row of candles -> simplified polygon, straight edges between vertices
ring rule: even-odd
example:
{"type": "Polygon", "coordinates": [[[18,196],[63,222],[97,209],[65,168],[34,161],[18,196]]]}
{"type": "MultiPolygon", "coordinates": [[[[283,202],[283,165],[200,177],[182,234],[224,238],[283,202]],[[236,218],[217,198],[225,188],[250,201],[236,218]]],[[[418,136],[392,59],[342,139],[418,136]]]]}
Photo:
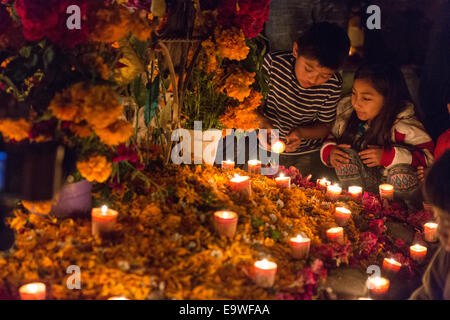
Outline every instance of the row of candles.
{"type": "MultiPolygon", "coordinates": [[[[92,235],[98,235],[112,231],[117,220],[118,212],[104,205],[100,208],[93,208],[91,212],[92,222],[92,235]]],[[[273,286],[278,267],[275,262],[264,259],[254,263],[253,281],[259,286],[265,288],[273,286]]],[[[238,215],[233,211],[216,211],[214,215],[214,227],[219,235],[233,238],[237,230],[238,215]]],[[[351,216],[351,211],[344,207],[335,207],[335,217],[338,227],[332,227],[326,231],[328,241],[344,244],[344,227],[348,222],[351,216]]],[[[310,239],[298,235],[290,239],[291,256],[295,259],[308,259],[310,248],[310,239]]],[[[22,300],[41,300],[46,298],[46,287],[44,283],[36,282],[22,286],[19,291],[22,300]]],[[[236,175],[230,181],[230,187],[234,192],[251,191],[250,177],[236,175]]],[[[369,279],[369,289],[375,294],[382,294],[388,291],[389,285],[389,280],[381,277],[374,277],[369,279]]],[[[337,185],[332,185],[327,179],[319,179],[316,184],[320,188],[326,188],[326,196],[331,200],[336,200],[343,190],[337,185]]],[[[418,244],[410,246],[410,257],[420,264],[426,258],[427,248],[418,244]]],[[[437,242],[437,224],[430,222],[424,225],[425,240],[429,242],[437,242]]],[[[395,273],[400,270],[402,264],[391,258],[385,258],[383,262],[383,269],[395,273]]],[[[392,200],[393,196],[393,187],[389,185],[380,185],[380,197],[392,200]]],[[[259,174],[261,169],[261,162],[257,160],[250,160],[248,164],[249,172],[259,174]]],[[[276,180],[277,186],[290,188],[290,177],[279,176],[276,180]]],[[[362,195],[362,188],[358,186],[351,186],[347,191],[354,197],[359,199],[362,195]]],[[[225,169],[234,169],[234,161],[224,161],[221,167],[225,169]]],[[[123,297],[112,297],[111,300],[127,300],[123,297]]]]}

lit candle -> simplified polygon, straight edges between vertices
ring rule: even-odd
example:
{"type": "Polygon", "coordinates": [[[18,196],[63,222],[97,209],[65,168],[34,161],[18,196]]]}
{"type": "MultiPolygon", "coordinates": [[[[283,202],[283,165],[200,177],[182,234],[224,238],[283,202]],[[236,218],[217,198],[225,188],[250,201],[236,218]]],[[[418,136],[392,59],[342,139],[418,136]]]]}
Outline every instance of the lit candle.
{"type": "Polygon", "coordinates": [[[248,172],[252,174],[260,174],[261,172],[261,161],[259,160],[249,160],[248,163],[248,172]]]}
{"type": "Polygon", "coordinates": [[[347,224],[349,219],[351,216],[351,211],[348,209],[344,207],[336,207],[335,212],[335,218],[338,225],[342,227],[346,225],[347,224]]]}
{"type": "Polygon", "coordinates": [[[290,188],[291,178],[288,176],[284,176],[284,175],[282,172],[279,177],[275,178],[276,183],[278,187],[283,188],[290,188]]]}
{"type": "Polygon", "coordinates": [[[290,239],[290,242],[291,252],[294,259],[303,259],[308,257],[310,249],[310,239],[308,238],[303,238],[301,235],[297,235],[297,236],[290,239]]]}
{"type": "Polygon", "coordinates": [[[241,176],[237,174],[235,174],[234,179],[233,177],[230,181],[230,189],[236,192],[240,192],[249,194],[251,193],[251,189],[250,178],[247,176],[241,176]]]}
{"type": "Polygon", "coordinates": [[[323,179],[318,179],[316,183],[316,187],[318,187],[320,189],[325,189],[332,183],[325,178],[321,178],[323,179]]]}
{"type": "Polygon", "coordinates": [[[412,259],[418,263],[422,263],[426,256],[427,252],[427,248],[424,246],[418,244],[414,244],[416,245],[410,246],[410,255],[412,259]]]}
{"type": "Polygon", "coordinates": [[[389,288],[390,282],[387,278],[380,277],[374,276],[376,277],[370,277],[367,282],[368,289],[371,296],[381,296],[387,293],[387,292],[389,288]]]}
{"type": "Polygon", "coordinates": [[[268,259],[264,259],[254,263],[254,282],[259,286],[265,288],[272,287],[274,283],[277,270],[277,264],[274,262],[266,260],[268,259]]]}
{"type": "Polygon", "coordinates": [[[130,300],[122,296],[114,296],[116,297],[111,297],[106,300],[130,300]]]}
{"type": "Polygon", "coordinates": [[[336,184],[332,185],[327,186],[327,190],[326,195],[329,200],[337,200],[339,197],[342,191],[342,188],[336,184]]]}
{"type": "Polygon", "coordinates": [[[382,266],[386,271],[391,271],[389,272],[397,273],[400,269],[402,265],[401,263],[392,258],[384,258],[382,266]]]}
{"type": "Polygon", "coordinates": [[[221,168],[224,170],[230,170],[234,169],[235,165],[235,162],[231,160],[223,160],[221,164],[221,168]]]}
{"type": "Polygon", "coordinates": [[[429,222],[424,224],[424,235],[425,241],[430,242],[436,242],[438,238],[437,230],[438,226],[438,224],[437,223],[429,222]]]}
{"type": "Polygon", "coordinates": [[[217,211],[214,215],[214,222],[216,231],[222,236],[226,236],[231,238],[235,236],[237,226],[238,216],[235,212],[229,211],[217,211]]]}
{"type": "Polygon", "coordinates": [[[393,200],[394,194],[394,188],[392,185],[388,184],[382,184],[380,185],[379,186],[379,192],[381,199],[393,200]]]}
{"type": "Polygon", "coordinates": [[[342,244],[344,243],[344,237],[343,228],[341,227],[334,227],[332,228],[331,228],[326,231],[327,237],[330,242],[336,242],[342,244]]]}
{"type": "Polygon", "coordinates": [[[118,212],[114,210],[110,209],[105,205],[100,208],[93,208],[91,212],[92,220],[92,235],[98,235],[105,232],[109,232],[113,230],[115,224],[118,216],[118,212]]]}
{"type": "Polygon", "coordinates": [[[285,143],[279,140],[272,144],[271,148],[272,152],[280,154],[284,152],[285,148],[285,143]]]}
{"type": "Polygon", "coordinates": [[[352,197],[356,198],[360,198],[362,195],[362,187],[358,186],[352,186],[348,187],[348,192],[350,193],[352,197]]]}
{"type": "Polygon", "coordinates": [[[38,282],[33,282],[35,283],[31,283],[21,286],[19,289],[21,300],[45,300],[46,296],[46,286],[44,283],[38,282]]]}

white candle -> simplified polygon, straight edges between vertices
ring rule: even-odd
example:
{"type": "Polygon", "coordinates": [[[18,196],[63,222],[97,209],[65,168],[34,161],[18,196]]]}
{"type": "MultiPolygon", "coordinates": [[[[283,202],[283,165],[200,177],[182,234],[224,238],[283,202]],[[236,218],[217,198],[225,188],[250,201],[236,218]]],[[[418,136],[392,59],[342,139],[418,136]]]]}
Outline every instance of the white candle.
{"type": "Polygon", "coordinates": [[[352,197],[357,198],[358,198],[362,196],[362,187],[358,186],[350,186],[349,188],[348,186],[348,191],[351,195],[352,197]]]}
{"type": "Polygon", "coordinates": [[[392,185],[388,184],[383,184],[379,185],[379,190],[380,198],[382,199],[393,200],[394,194],[394,188],[392,185]]]}
{"type": "Polygon", "coordinates": [[[382,296],[387,293],[387,292],[389,288],[390,282],[388,279],[381,277],[376,276],[374,277],[370,277],[367,282],[367,284],[370,294],[376,297],[382,296]]]}
{"type": "Polygon", "coordinates": [[[235,162],[231,160],[223,160],[221,164],[221,168],[224,170],[230,170],[234,169],[235,165],[235,162]]]}
{"type": "Polygon", "coordinates": [[[401,263],[392,258],[384,258],[382,266],[384,270],[390,271],[394,273],[397,273],[400,269],[402,265],[401,263]]]}
{"type": "Polygon", "coordinates": [[[239,174],[235,174],[234,179],[233,177],[230,181],[230,189],[236,192],[239,192],[250,195],[251,191],[250,177],[246,176],[240,176],[239,174]]]}
{"type": "Polygon", "coordinates": [[[275,178],[276,183],[278,187],[283,188],[290,188],[291,178],[288,176],[284,176],[284,175],[282,172],[279,177],[275,178]]]}
{"type": "Polygon", "coordinates": [[[435,242],[438,240],[438,236],[437,231],[438,225],[437,223],[429,222],[424,224],[424,235],[425,241],[430,242],[435,242]]]}
{"type": "Polygon", "coordinates": [[[290,239],[290,243],[291,251],[293,258],[298,259],[303,259],[308,257],[310,249],[310,239],[308,238],[304,238],[300,235],[297,235],[297,236],[290,239]]]}
{"type": "Polygon", "coordinates": [[[410,246],[410,255],[412,259],[418,263],[422,263],[424,260],[426,256],[427,252],[427,248],[424,246],[418,244],[414,244],[416,245],[410,246]]]}
{"type": "Polygon", "coordinates": [[[335,227],[331,228],[326,231],[327,237],[330,242],[336,242],[340,244],[343,244],[344,242],[344,237],[343,228],[341,227],[335,227]]]}
{"type": "Polygon", "coordinates": [[[335,210],[335,218],[338,225],[342,227],[346,225],[351,216],[351,211],[348,209],[344,207],[336,207],[335,210]]]}
{"type": "Polygon", "coordinates": [[[19,293],[22,301],[23,300],[45,300],[46,298],[46,286],[44,283],[40,282],[33,282],[35,283],[31,283],[21,286],[19,289],[19,293]]]}
{"type": "Polygon", "coordinates": [[[339,185],[335,184],[333,185],[331,185],[327,186],[327,190],[326,195],[329,200],[337,200],[339,197],[342,191],[342,189],[339,185]]]}
{"type": "Polygon", "coordinates": [[[100,208],[93,208],[91,212],[92,222],[92,235],[98,235],[105,232],[109,232],[113,230],[115,224],[118,216],[118,212],[114,210],[110,209],[105,205],[100,208]]]}
{"type": "Polygon", "coordinates": [[[259,160],[249,160],[248,163],[248,172],[252,174],[260,174],[261,172],[261,161],[259,160]]]}
{"type": "Polygon", "coordinates": [[[236,232],[238,217],[238,216],[235,212],[229,211],[217,211],[214,215],[214,219],[216,231],[222,236],[226,236],[232,238],[233,238],[236,232]]]}
{"type": "Polygon", "coordinates": [[[259,286],[265,288],[272,287],[274,283],[277,270],[277,264],[274,262],[266,260],[268,259],[264,259],[254,263],[254,282],[259,286]]]}

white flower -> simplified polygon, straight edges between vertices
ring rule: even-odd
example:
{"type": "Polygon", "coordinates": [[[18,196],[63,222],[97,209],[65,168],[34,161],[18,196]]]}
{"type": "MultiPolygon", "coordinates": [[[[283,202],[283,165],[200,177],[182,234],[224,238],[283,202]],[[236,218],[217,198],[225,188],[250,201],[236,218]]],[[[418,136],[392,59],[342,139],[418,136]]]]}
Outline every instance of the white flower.
{"type": "Polygon", "coordinates": [[[214,250],[211,252],[211,256],[215,257],[216,258],[222,258],[223,255],[221,251],[219,250],[214,250]]]}
{"type": "Polygon", "coordinates": [[[122,270],[123,271],[128,271],[130,269],[130,265],[129,265],[128,261],[122,260],[118,262],[118,268],[122,270]]]}
{"type": "Polygon", "coordinates": [[[284,207],[284,202],[280,199],[278,200],[277,200],[276,204],[280,209],[284,207]]]}
{"type": "Polygon", "coordinates": [[[272,214],[269,215],[270,219],[271,217],[272,222],[274,222],[274,224],[277,220],[277,216],[276,215],[272,213],[272,214]]]}

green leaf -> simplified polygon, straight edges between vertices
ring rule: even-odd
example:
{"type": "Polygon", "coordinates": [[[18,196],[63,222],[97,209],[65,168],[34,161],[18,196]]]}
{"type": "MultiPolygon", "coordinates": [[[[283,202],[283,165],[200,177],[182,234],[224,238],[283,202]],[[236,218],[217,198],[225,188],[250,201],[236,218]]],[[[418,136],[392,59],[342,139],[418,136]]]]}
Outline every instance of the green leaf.
{"type": "Polygon", "coordinates": [[[148,100],[144,107],[144,121],[146,125],[147,126],[148,126],[155,115],[158,108],[159,88],[160,81],[158,80],[160,79],[159,74],[155,77],[155,78],[150,87],[148,100]]]}
{"type": "Polygon", "coordinates": [[[47,69],[48,65],[50,65],[52,62],[55,56],[55,54],[53,48],[49,47],[47,47],[44,52],[43,54],[43,58],[44,68],[47,69]]]}
{"type": "Polygon", "coordinates": [[[275,229],[274,229],[270,231],[270,238],[271,238],[276,241],[277,241],[281,240],[282,236],[281,232],[279,230],[275,229]]]}
{"type": "Polygon", "coordinates": [[[252,216],[252,222],[251,220],[252,225],[254,228],[258,228],[264,224],[263,220],[261,219],[263,218],[256,217],[256,218],[252,216]]]}

